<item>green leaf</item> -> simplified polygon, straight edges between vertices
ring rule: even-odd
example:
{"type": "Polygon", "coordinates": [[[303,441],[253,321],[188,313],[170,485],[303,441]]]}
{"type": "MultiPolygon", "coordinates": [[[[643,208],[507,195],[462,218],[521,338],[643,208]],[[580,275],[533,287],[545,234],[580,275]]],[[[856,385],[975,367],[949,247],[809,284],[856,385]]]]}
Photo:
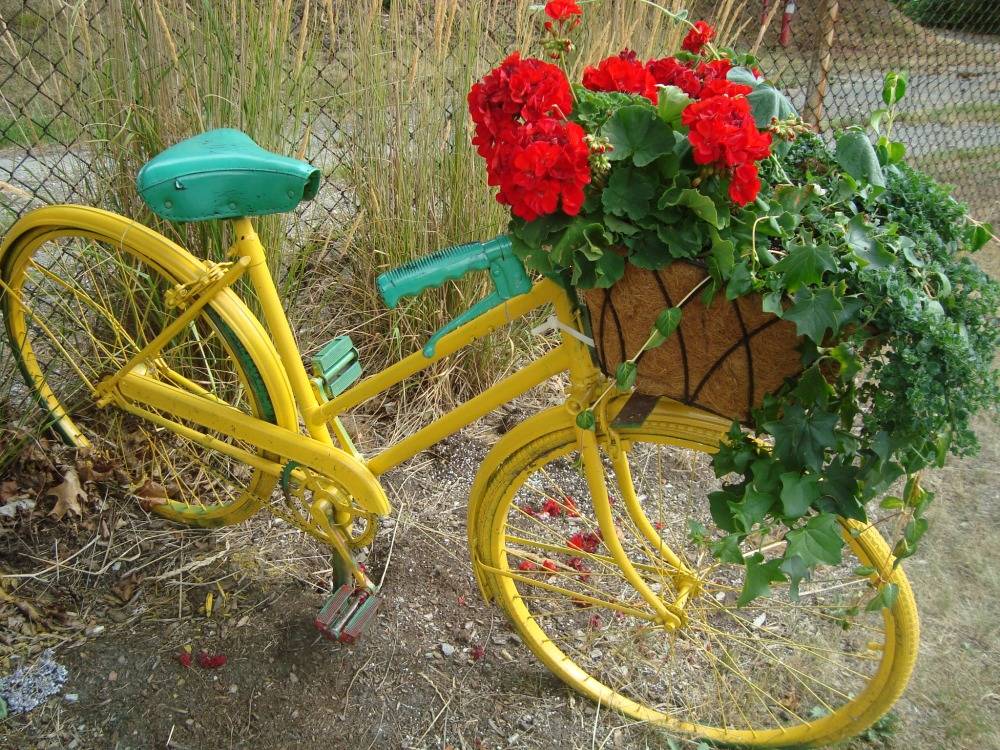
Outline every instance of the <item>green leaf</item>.
{"type": "Polygon", "coordinates": [[[992,225],[988,223],[976,224],[970,234],[968,242],[970,252],[974,252],[982,248],[988,242],[992,235],[992,225]]]}
{"type": "Polygon", "coordinates": [[[662,310],[658,315],[655,321],[655,328],[664,338],[668,338],[679,326],[682,316],[682,310],[677,307],[670,307],[662,310]]]}
{"type": "Polygon", "coordinates": [[[708,496],[712,518],[716,525],[721,529],[728,532],[736,532],[737,530],[733,516],[731,505],[734,501],[739,500],[739,495],[733,492],[726,490],[711,492],[708,496]]]}
{"type": "Polygon", "coordinates": [[[629,261],[638,268],[654,270],[664,267],[673,259],[667,246],[655,233],[644,231],[643,233],[628,241],[627,244],[630,250],[629,261]]]}
{"type": "Polygon", "coordinates": [[[898,585],[893,583],[888,583],[883,585],[876,595],[865,607],[866,611],[876,611],[885,608],[891,608],[894,604],[898,596],[898,585]]]}
{"type": "Polygon", "coordinates": [[[873,185],[885,187],[885,179],[875,151],[869,139],[862,131],[852,130],[844,133],[837,139],[836,150],[836,161],[848,174],[856,179],[865,181],[873,185]]]}
{"type": "Polygon", "coordinates": [[[586,430],[594,430],[596,422],[593,412],[589,409],[585,409],[579,413],[576,418],[576,423],[579,428],[586,430]]]}
{"type": "Polygon", "coordinates": [[[783,120],[798,115],[790,100],[780,91],[769,85],[765,84],[757,86],[746,98],[750,104],[756,126],[760,129],[766,129],[771,123],[773,119],[783,120]]]}
{"type": "Polygon", "coordinates": [[[782,275],[785,289],[790,293],[797,291],[803,285],[821,284],[823,273],[837,271],[837,264],[830,246],[825,244],[819,245],[789,243],[787,247],[787,255],[774,266],[772,271],[782,275]]]}
{"type": "Polygon", "coordinates": [[[619,391],[629,391],[634,385],[636,380],[637,370],[636,363],[629,361],[623,361],[617,366],[616,373],[616,386],[619,391]]]}
{"type": "Polygon", "coordinates": [[[869,566],[858,566],[852,571],[853,575],[860,577],[865,577],[869,576],[874,575],[876,571],[873,567],[869,566]]]}
{"type": "Polygon", "coordinates": [[[656,109],[659,118],[668,123],[675,129],[681,129],[681,116],[684,109],[693,101],[679,86],[657,86],[658,96],[656,109]]]}
{"type": "Polygon", "coordinates": [[[880,134],[881,122],[888,114],[888,110],[883,108],[875,110],[872,112],[869,118],[869,126],[874,130],[876,134],[880,134]]]}
{"type": "Polygon", "coordinates": [[[686,206],[697,216],[717,229],[721,229],[725,224],[725,220],[720,217],[716,206],[712,199],[692,187],[680,190],[668,190],[661,197],[657,206],[662,209],[668,206],[686,206]]]}
{"type": "Polygon", "coordinates": [[[889,267],[897,261],[896,257],[884,249],[882,245],[874,236],[874,228],[868,225],[860,214],[854,216],[848,223],[846,230],[846,241],[856,257],[861,261],[862,266],[871,266],[877,268],[889,267]]]}
{"type": "Polygon", "coordinates": [[[736,604],[741,607],[746,605],[758,597],[768,595],[770,591],[770,583],[785,580],[785,575],[780,571],[781,559],[775,559],[765,563],[762,554],[756,553],[745,561],[747,570],[743,588],[736,604]]]}
{"type": "Polygon", "coordinates": [[[822,345],[826,330],[832,330],[835,334],[838,329],[838,315],[843,309],[843,305],[830,287],[824,287],[818,290],[807,287],[799,291],[792,306],[785,311],[783,318],[795,322],[798,335],[807,336],[818,345],[822,345]]]}
{"type": "Polygon", "coordinates": [[[743,498],[739,501],[730,503],[732,514],[745,533],[751,531],[755,525],[762,522],[777,498],[771,493],[758,490],[751,484],[745,488],[743,498]]]}
{"type": "Polygon", "coordinates": [[[741,261],[735,264],[727,285],[726,292],[726,298],[731,301],[751,291],[753,278],[747,264],[741,261]]]}
{"type": "Polygon", "coordinates": [[[833,393],[833,389],[826,380],[819,366],[814,364],[801,375],[795,389],[795,393],[804,406],[810,406],[819,405],[825,407],[830,397],[833,393]]]}
{"type": "Polygon", "coordinates": [[[811,518],[803,527],[789,531],[786,537],[788,545],[785,557],[800,556],[807,567],[813,567],[820,564],[837,565],[841,562],[844,543],[837,519],[828,513],[811,518]]]}
{"type": "Polygon", "coordinates": [[[820,411],[809,414],[800,406],[796,404],[786,407],[781,421],[764,423],[764,429],[775,438],[775,451],[781,461],[789,466],[803,465],[818,473],[822,470],[825,449],[832,448],[836,445],[836,437],[833,430],[838,420],[838,415],[820,411]]]}
{"type": "Polygon", "coordinates": [[[894,496],[886,496],[880,503],[880,507],[884,509],[900,509],[904,507],[904,503],[901,498],[894,496]]]}
{"type": "Polygon", "coordinates": [[[613,148],[606,156],[611,161],[620,161],[630,159],[637,166],[642,167],[652,162],[658,157],[671,151],[675,144],[672,128],[664,120],[660,119],[652,108],[639,105],[620,108],[606,123],[602,132],[611,142],[613,148]]]}
{"type": "Polygon", "coordinates": [[[712,553],[715,558],[723,562],[741,565],[745,562],[740,546],[741,535],[737,534],[729,534],[718,541],[712,543],[710,547],[712,553]]]}
{"type": "Polygon", "coordinates": [[[793,519],[801,517],[807,513],[814,502],[819,498],[820,494],[817,475],[803,475],[798,472],[786,472],[781,475],[782,489],[780,495],[783,508],[783,515],[788,518],[793,519]]]}
{"type": "Polygon", "coordinates": [[[624,273],[625,258],[613,252],[606,252],[594,263],[595,277],[594,287],[603,288],[607,288],[611,286],[621,278],[624,273]]]}
{"type": "Polygon", "coordinates": [[[904,73],[894,72],[890,72],[885,75],[882,93],[882,100],[888,107],[900,101],[905,96],[907,85],[907,78],[904,73]]]}
{"type": "Polygon", "coordinates": [[[780,566],[779,570],[788,577],[790,584],[789,594],[792,601],[799,601],[799,585],[802,580],[808,580],[810,576],[810,571],[805,562],[798,555],[790,556],[786,553],[784,559],[780,566]]]}
{"type": "Polygon", "coordinates": [[[652,207],[651,200],[658,186],[656,177],[643,171],[627,168],[613,169],[607,185],[602,193],[602,204],[605,210],[620,216],[627,216],[635,221],[641,220],[648,215],[652,207]]]}

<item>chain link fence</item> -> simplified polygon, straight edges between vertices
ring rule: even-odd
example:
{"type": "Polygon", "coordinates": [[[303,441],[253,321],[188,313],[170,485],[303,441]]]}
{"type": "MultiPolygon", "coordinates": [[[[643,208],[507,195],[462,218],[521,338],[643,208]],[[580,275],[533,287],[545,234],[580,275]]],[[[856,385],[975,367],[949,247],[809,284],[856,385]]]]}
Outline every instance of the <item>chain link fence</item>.
{"type": "MultiPolygon", "coordinates": [[[[691,15],[713,19],[713,12],[727,12],[737,47],[757,45],[766,74],[789,93],[804,116],[824,130],[867,121],[869,113],[881,106],[881,81],[887,70],[907,70],[910,84],[893,134],[908,145],[910,160],[955,187],[955,194],[990,219],[1000,202],[1000,48],[1000,2],[985,0],[723,0],[720,4],[696,2],[691,15]]],[[[151,45],[183,65],[190,54],[180,24],[193,9],[173,0],[0,0],[0,203],[0,226],[39,201],[97,201],[109,180],[129,178],[108,169],[106,144],[129,145],[134,126],[150,113],[119,94],[142,84],[135,72],[152,80],[169,72],[157,66],[151,45]],[[131,68],[132,75],[109,76],[107,72],[130,56],[151,63],[131,68]]],[[[357,33],[346,33],[341,0],[297,0],[280,4],[259,0],[262,10],[268,6],[292,8],[287,26],[267,29],[287,53],[274,54],[273,64],[300,86],[298,110],[272,91],[268,103],[283,121],[271,136],[261,139],[245,106],[230,118],[219,108],[204,126],[242,125],[266,146],[299,155],[323,167],[328,179],[321,200],[307,210],[310,225],[349,221],[358,206],[346,161],[352,156],[352,134],[366,125],[357,117],[358,69],[365,64],[366,49],[356,46],[357,33]]],[[[440,41],[440,4],[477,14],[489,31],[472,56],[458,48],[439,58],[456,71],[446,77],[451,90],[421,88],[420,81],[400,81],[399,92],[409,96],[440,96],[440,107],[462,116],[468,75],[479,76],[523,39],[521,15],[530,15],[528,3],[505,0],[423,0],[426,7],[414,32],[426,39],[426,50],[440,41]]],[[[369,16],[369,31],[386,26],[396,0],[357,3],[369,16]]],[[[244,9],[230,21],[250,27],[270,21],[245,14],[248,0],[220,0],[219,6],[244,9]]],[[[136,167],[160,144],[135,140],[136,167]]],[[[230,66],[245,66],[248,49],[233,48],[230,66]]],[[[603,0],[613,14],[638,0],[603,0]]],[[[399,59],[391,70],[405,75],[409,62],[399,59]]],[[[177,107],[185,106],[185,90],[177,88],[177,107]]],[[[209,39],[225,30],[202,29],[209,39]]],[[[162,105],[154,117],[164,119],[162,105]]]]}

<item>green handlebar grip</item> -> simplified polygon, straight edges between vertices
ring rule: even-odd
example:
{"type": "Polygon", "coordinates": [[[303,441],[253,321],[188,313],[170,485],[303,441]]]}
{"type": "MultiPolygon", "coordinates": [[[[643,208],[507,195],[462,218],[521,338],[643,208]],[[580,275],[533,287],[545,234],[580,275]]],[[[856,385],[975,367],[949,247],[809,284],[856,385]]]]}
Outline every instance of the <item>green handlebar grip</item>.
{"type": "MultiPolygon", "coordinates": [[[[513,254],[509,238],[502,236],[487,241],[471,243],[444,249],[413,261],[380,275],[377,280],[379,291],[388,307],[394,308],[402,297],[414,296],[429,288],[442,286],[446,281],[459,279],[469,272],[486,270],[499,265],[508,266],[512,258],[516,262],[523,277],[523,268],[513,254]]],[[[504,277],[511,275],[505,267],[500,275],[504,277]]],[[[492,273],[496,281],[497,271],[492,273]]],[[[530,281],[526,287],[530,290],[530,281]]]]}

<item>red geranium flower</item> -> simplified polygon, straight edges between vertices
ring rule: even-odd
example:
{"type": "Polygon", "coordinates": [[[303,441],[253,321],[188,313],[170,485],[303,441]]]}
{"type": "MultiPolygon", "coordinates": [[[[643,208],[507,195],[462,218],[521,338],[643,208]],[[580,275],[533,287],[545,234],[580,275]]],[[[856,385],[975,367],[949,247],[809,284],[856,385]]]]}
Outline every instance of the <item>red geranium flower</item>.
{"type": "Polygon", "coordinates": [[[471,88],[468,97],[469,110],[476,127],[475,136],[472,141],[480,155],[489,161],[493,158],[497,143],[505,133],[523,123],[549,116],[565,117],[572,110],[572,94],[569,83],[561,69],[556,66],[534,58],[521,59],[516,51],[471,88]]]}
{"type": "Polygon", "coordinates": [[[757,131],[748,102],[744,97],[714,96],[688,105],[682,113],[682,123],[689,128],[689,140],[692,146],[693,156],[696,163],[732,167],[765,158],[769,155],[771,137],[769,133],[757,131]]]}
{"type": "Polygon", "coordinates": [[[647,69],[657,84],[676,86],[691,98],[698,98],[703,84],[702,79],[697,73],[673,56],[647,62],[647,69]]]}
{"type": "Polygon", "coordinates": [[[554,517],[560,516],[562,512],[562,508],[558,502],[551,498],[545,500],[542,506],[542,512],[554,517]]]}
{"type": "Polygon", "coordinates": [[[623,50],[620,54],[601,61],[596,67],[588,66],[584,72],[582,82],[587,89],[595,91],[613,91],[643,95],[654,103],[657,101],[656,80],[636,57],[635,53],[629,50],[623,50]]]}
{"type": "Polygon", "coordinates": [[[741,206],[754,201],[758,194],[761,186],[756,165],[751,163],[739,165],[734,171],[729,186],[728,193],[733,202],[741,206]]]}
{"type": "Polygon", "coordinates": [[[541,118],[503,134],[487,166],[490,185],[500,185],[497,201],[510,205],[513,214],[527,221],[561,210],[571,216],[578,214],[584,200],[583,188],[590,182],[589,149],[584,139],[585,131],[577,124],[551,118],[541,118]]]}
{"type": "Polygon", "coordinates": [[[582,11],[575,0],[549,0],[544,7],[545,14],[555,21],[565,21],[574,16],[578,16],[582,15],[582,11]]]}
{"type": "Polygon", "coordinates": [[[694,28],[687,34],[682,42],[682,48],[694,54],[699,54],[703,48],[711,39],[714,35],[714,28],[704,21],[698,21],[694,24],[694,28]]]}

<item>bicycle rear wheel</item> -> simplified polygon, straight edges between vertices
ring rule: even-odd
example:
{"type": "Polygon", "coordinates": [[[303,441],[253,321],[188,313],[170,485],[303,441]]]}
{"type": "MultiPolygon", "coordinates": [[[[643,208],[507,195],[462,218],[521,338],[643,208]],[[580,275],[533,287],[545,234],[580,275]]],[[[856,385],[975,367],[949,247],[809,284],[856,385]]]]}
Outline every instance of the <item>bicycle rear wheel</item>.
{"type": "MultiPolygon", "coordinates": [[[[643,513],[665,542],[695,573],[697,587],[683,607],[685,623],[673,633],[652,621],[652,609],[629,584],[603,544],[579,461],[575,433],[568,421],[509,449],[488,466],[497,467],[492,476],[476,485],[470,531],[478,573],[486,591],[508,614],[527,646],[561,679],[600,703],[681,734],[744,747],[822,746],[858,733],[881,717],[901,694],[914,664],[918,634],[915,605],[903,572],[891,569],[890,551],[875,528],[867,528],[856,537],[847,532],[858,524],[846,521],[844,564],[819,571],[794,601],[786,585],[772,584],[772,592],[742,608],[735,606],[747,568],[717,561],[688,533],[687,518],[711,526],[705,495],[716,487],[708,461],[726,425],[671,415],[669,409],[659,409],[640,427],[620,430],[643,513]],[[853,575],[857,565],[871,566],[900,588],[893,609],[866,613],[864,606],[874,593],[867,579],[853,575]]],[[[642,534],[612,483],[612,510],[621,543],[645,582],[669,604],[677,599],[679,582],[674,570],[642,534]]],[[[780,541],[764,548],[767,557],[780,553],[780,541]]],[[[692,414],[677,406],[676,414],[692,414]]],[[[607,448],[607,435],[598,439],[607,448]]]]}
{"type": "MultiPolygon", "coordinates": [[[[198,260],[153,231],[110,213],[83,207],[54,207],[32,212],[11,229],[0,256],[0,276],[5,323],[9,340],[28,389],[46,413],[50,424],[69,444],[88,449],[108,467],[114,467],[155,512],[179,522],[202,526],[218,526],[242,521],[269,497],[277,479],[112,406],[101,408],[95,403],[94,385],[117,370],[179,313],[167,303],[167,291],[198,278],[204,266],[198,260]]],[[[295,419],[275,396],[288,387],[262,371],[255,361],[261,354],[261,333],[251,325],[252,317],[236,296],[226,289],[161,351],[155,376],[224,403],[264,420],[296,428],[295,419]]],[[[235,442],[226,435],[209,433],[220,440],[235,442]]],[[[240,444],[243,449],[260,454],[259,448],[240,444]]]]}

